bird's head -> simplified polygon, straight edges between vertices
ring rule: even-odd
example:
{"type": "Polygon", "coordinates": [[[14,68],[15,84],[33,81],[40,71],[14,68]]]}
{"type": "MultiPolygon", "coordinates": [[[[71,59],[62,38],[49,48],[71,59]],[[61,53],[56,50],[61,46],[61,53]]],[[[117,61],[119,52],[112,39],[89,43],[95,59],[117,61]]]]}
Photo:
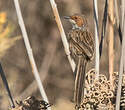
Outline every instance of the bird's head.
{"type": "Polygon", "coordinates": [[[77,29],[78,28],[83,29],[87,27],[87,21],[85,16],[83,15],[76,14],[71,16],[66,16],[63,18],[68,19],[68,21],[72,24],[73,28],[73,29],[77,29]]]}

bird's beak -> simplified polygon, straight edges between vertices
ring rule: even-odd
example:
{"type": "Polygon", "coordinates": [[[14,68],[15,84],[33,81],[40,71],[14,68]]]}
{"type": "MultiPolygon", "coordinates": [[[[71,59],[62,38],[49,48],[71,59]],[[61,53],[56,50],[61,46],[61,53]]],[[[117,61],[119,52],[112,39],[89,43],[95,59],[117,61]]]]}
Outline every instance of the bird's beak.
{"type": "Polygon", "coordinates": [[[70,18],[70,16],[64,16],[64,20],[65,19],[69,20],[70,18]]]}

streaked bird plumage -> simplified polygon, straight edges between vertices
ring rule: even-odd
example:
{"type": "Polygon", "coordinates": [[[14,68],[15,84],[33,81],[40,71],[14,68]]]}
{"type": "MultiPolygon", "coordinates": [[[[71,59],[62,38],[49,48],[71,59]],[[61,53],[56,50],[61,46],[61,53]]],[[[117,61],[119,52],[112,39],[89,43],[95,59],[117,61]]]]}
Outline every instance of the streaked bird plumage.
{"type": "Polygon", "coordinates": [[[85,74],[87,62],[91,60],[93,58],[94,54],[94,39],[90,32],[89,33],[88,27],[87,20],[85,16],[84,15],[76,14],[68,17],[64,17],[72,24],[72,29],[68,32],[69,42],[69,47],[71,54],[74,57],[72,58],[76,58],[78,59],[77,66],[75,82],[74,99],[74,100],[76,104],[76,108],[78,109],[80,107],[81,101],[83,97],[84,93],[85,81],[85,74]]]}

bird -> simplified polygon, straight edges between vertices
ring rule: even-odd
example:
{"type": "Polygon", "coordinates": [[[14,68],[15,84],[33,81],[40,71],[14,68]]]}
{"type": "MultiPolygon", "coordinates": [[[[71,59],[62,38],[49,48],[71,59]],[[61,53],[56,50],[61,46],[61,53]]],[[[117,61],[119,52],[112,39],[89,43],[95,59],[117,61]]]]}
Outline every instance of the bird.
{"type": "Polygon", "coordinates": [[[85,75],[87,63],[93,59],[94,53],[94,39],[90,31],[89,30],[86,16],[82,14],[73,14],[75,15],[68,16],[64,16],[64,18],[68,20],[71,24],[72,25],[72,29],[69,30],[68,35],[69,49],[71,53],[72,58],[77,59],[76,65],[77,64],[75,77],[75,81],[74,96],[74,100],[76,104],[75,108],[78,109],[80,108],[80,105],[82,100],[84,96],[85,80],[85,75]]]}

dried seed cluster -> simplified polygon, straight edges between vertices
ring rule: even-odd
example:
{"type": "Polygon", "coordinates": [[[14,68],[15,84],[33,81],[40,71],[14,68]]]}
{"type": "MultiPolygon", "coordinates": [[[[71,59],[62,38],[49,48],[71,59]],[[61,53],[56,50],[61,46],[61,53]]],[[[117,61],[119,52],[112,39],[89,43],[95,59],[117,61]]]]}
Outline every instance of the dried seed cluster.
{"type": "Polygon", "coordinates": [[[29,96],[29,97],[22,101],[17,101],[19,102],[16,101],[17,104],[15,108],[11,109],[12,110],[48,110],[46,109],[52,105],[50,104],[49,104],[43,100],[38,100],[33,96],[29,96]]]}
{"type": "MultiPolygon", "coordinates": [[[[114,86],[112,86],[109,80],[107,80],[106,76],[101,74],[100,73],[99,78],[100,79],[96,80],[96,74],[94,69],[93,69],[89,71],[86,76],[86,86],[85,93],[86,93],[81,104],[81,109],[84,110],[114,110],[115,104],[116,92],[118,81],[118,73],[116,72],[114,72],[113,77],[113,82],[114,86]]],[[[123,77],[122,91],[121,100],[121,108],[124,108],[125,106],[125,74],[123,77]]]]}

